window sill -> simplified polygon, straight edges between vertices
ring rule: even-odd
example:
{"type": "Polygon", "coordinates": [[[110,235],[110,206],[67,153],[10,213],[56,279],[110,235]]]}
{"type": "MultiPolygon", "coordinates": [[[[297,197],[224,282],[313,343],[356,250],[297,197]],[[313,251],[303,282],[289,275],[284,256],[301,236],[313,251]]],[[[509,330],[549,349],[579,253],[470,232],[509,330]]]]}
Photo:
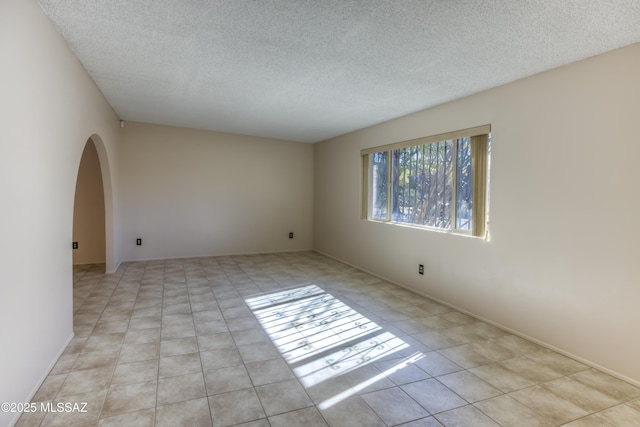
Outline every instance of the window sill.
{"type": "Polygon", "coordinates": [[[440,233],[441,234],[446,234],[476,239],[488,241],[488,239],[472,235],[470,231],[458,230],[448,230],[435,227],[424,226],[412,224],[390,221],[378,220],[365,218],[363,220],[368,222],[377,224],[395,226],[417,230],[440,233]]]}

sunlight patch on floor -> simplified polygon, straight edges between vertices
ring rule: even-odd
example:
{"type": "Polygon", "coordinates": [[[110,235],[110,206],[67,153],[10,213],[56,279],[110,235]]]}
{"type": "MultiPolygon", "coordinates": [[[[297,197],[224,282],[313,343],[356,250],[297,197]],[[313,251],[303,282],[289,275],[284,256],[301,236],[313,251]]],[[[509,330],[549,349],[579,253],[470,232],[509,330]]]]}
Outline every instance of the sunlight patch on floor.
{"type": "MultiPolygon", "coordinates": [[[[364,366],[396,354],[401,350],[407,349],[410,345],[342,302],[316,285],[310,284],[298,288],[247,298],[246,302],[305,388],[310,388],[332,378],[340,376],[364,366]]],[[[323,401],[320,407],[324,409],[364,389],[422,357],[422,353],[416,353],[384,371],[323,401]]]]}

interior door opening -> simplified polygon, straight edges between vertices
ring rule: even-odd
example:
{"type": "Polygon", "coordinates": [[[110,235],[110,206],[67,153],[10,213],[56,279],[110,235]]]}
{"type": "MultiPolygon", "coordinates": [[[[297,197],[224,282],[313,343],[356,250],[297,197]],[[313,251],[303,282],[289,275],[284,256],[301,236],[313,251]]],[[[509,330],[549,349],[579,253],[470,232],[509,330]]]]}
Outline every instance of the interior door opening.
{"type": "Polygon", "coordinates": [[[76,184],[73,220],[73,268],[83,268],[80,266],[101,265],[104,273],[106,260],[105,203],[103,181],[98,154],[93,141],[90,137],[85,146],[80,162],[76,184]]]}

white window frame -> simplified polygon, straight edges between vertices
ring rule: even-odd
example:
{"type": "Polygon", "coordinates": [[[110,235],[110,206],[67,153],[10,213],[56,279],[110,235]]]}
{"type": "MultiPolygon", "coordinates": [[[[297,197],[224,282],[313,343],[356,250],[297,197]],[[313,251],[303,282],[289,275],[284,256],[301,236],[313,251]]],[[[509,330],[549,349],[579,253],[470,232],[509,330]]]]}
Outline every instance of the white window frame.
{"type": "Polygon", "coordinates": [[[483,238],[487,240],[488,232],[488,150],[488,140],[491,129],[490,124],[476,127],[370,148],[361,150],[362,164],[362,219],[373,221],[415,227],[483,238]],[[450,206],[452,220],[450,229],[392,220],[392,181],[393,151],[400,149],[442,142],[453,139],[452,150],[452,158],[455,162],[452,174],[452,198],[450,206]],[[457,150],[456,139],[471,137],[472,175],[472,191],[473,205],[471,230],[460,229],[456,228],[457,224],[457,150]],[[387,175],[386,218],[372,218],[372,212],[373,174],[372,159],[372,153],[387,152],[388,162],[387,175]]]}

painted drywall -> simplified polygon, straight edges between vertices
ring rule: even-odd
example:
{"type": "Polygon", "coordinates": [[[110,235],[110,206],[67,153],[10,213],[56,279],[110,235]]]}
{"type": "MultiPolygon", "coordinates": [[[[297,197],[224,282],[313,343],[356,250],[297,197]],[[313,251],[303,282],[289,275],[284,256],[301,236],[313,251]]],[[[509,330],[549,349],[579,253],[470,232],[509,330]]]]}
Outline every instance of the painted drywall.
{"type": "Polygon", "coordinates": [[[122,254],[125,260],[135,260],[283,251],[312,249],[313,245],[313,147],[307,144],[197,130],[127,122],[122,132],[123,142],[120,153],[120,176],[124,184],[121,193],[122,234],[120,238],[122,254]],[[136,238],[142,238],[142,246],[136,246],[136,238]],[[294,232],[294,239],[288,239],[289,232],[294,232]]]}
{"type": "Polygon", "coordinates": [[[640,110],[640,45],[636,44],[441,106],[329,140],[315,145],[315,203],[314,243],[317,250],[434,297],[550,345],[632,381],[640,382],[640,342],[637,338],[640,322],[637,245],[640,233],[638,185],[640,181],[638,121],[640,110]],[[484,124],[492,124],[492,153],[490,177],[490,241],[360,220],[361,174],[360,149],[484,124]],[[425,276],[417,275],[418,263],[425,264],[425,276]]]}
{"type": "MultiPolygon", "coordinates": [[[[38,6],[32,0],[3,0],[0,4],[0,82],[3,91],[0,100],[0,184],[2,197],[0,213],[0,334],[0,402],[28,402],[72,336],[72,232],[74,197],[79,164],[84,147],[90,136],[96,141],[105,183],[105,201],[107,206],[107,262],[112,266],[117,263],[118,255],[111,244],[112,232],[116,226],[113,215],[113,199],[117,197],[117,182],[109,172],[116,164],[118,120],[109,105],[38,6]]],[[[19,414],[0,412],[0,427],[14,422],[19,414]]]]}
{"type": "Polygon", "coordinates": [[[73,252],[73,265],[105,263],[105,208],[102,175],[97,151],[91,138],[84,148],[79,167],[74,202],[73,225],[73,241],[78,243],[78,247],[73,252]]]}

